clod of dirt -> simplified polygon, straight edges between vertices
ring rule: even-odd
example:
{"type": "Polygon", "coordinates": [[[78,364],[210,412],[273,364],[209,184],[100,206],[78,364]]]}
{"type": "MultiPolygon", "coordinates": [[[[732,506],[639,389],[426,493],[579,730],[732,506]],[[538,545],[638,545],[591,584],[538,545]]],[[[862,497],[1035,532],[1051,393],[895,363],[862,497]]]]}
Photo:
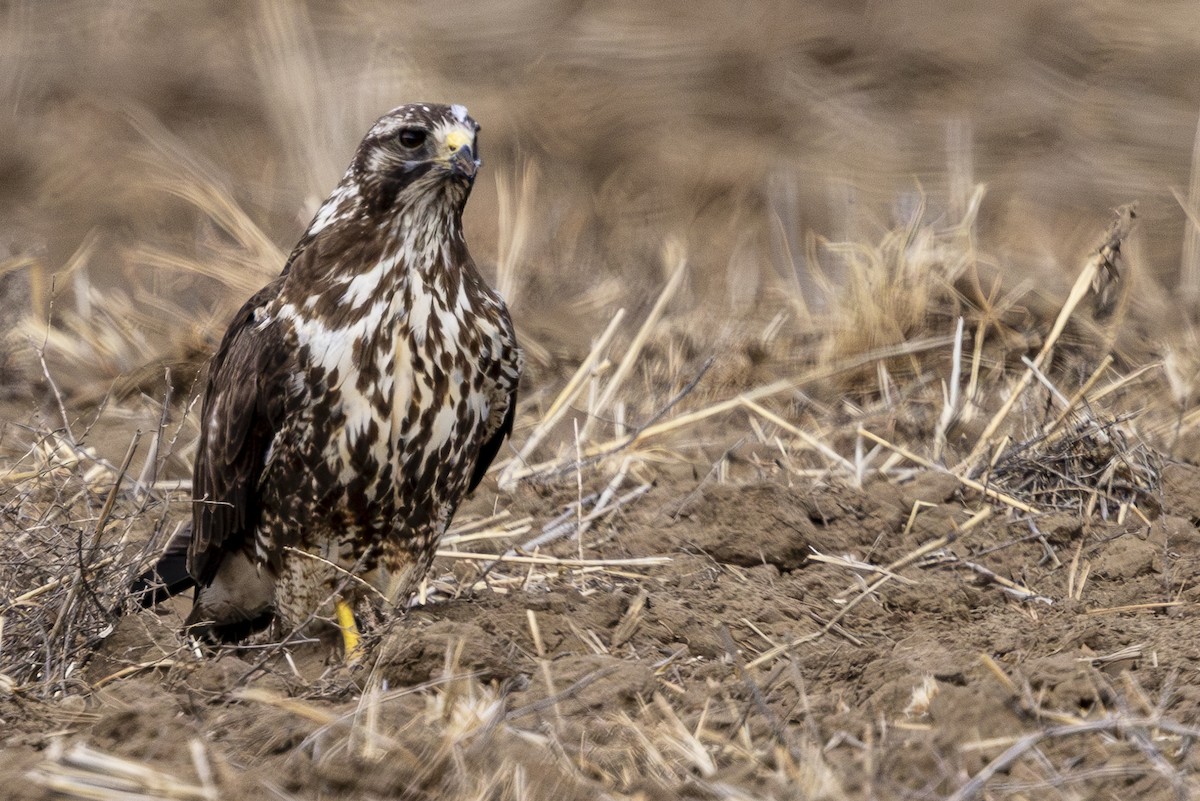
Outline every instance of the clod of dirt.
{"type": "MultiPolygon", "coordinates": [[[[514,714],[520,714],[525,705],[553,698],[551,706],[557,706],[560,714],[571,715],[635,703],[640,699],[648,699],[657,687],[653,670],[646,663],[628,661],[600,654],[580,654],[567,656],[549,663],[548,670],[553,686],[547,688],[544,674],[540,675],[528,692],[513,703],[514,714]]],[[[553,714],[549,707],[543,712],[538,709],[541,714],[553,714]]]]}
{"type": "Polygon", "coordinates": [[[1169,515],[1164,515],[1152,523],[1150,538],[1154,541],[1163,543],[1164,548],[1175,554],[1182,556],[1193,557],[1200,556],[1200,531],[1192,521],[1186,518],[1169,515]]]}
{"type": "Polygon", "coordinates": [[[99,642],[86,667],[85,675],[90,682],[100,681],[122,669],[164,658],[179,649],[180,641],[172,624],[163,624],[152,612],[139,615],[126,615],[119,618],[110,634],[99,642]]]}
{"type": "Polygon", "coordinates": [[[1038,529],[1050,544],[1060,546],[1073,542],[1081,535],[1083,528],[1083,519],[1078,515],[1065,512],[1057,512],[1045,515],[1036,521],[1038,529]]]}
{"type": "Polygon", "coordinates": [[[820,514],[823,520],[835,519],[845,513],[835,502],[816,511],[811,501],[792,489],[776,485],[762,484],[745,486],[718,485],[708,490],[683,511],[680,527],[670,533],[674,545],[678,548],[706,553],[717,561],[747,567],[771,563],[783,571],[794,570],[804,565],[812,548],[825,552],[839,545],[834,538],[821,534],[813,519],[814,514],[820,514]]]}
{"type": "Polygon", "coordinates": [[[1129,533],[1117,538],[1105,545],[1103,550],[1093,561],[1093,571],[1098,577],[1110,579],[1126,580],[1161,571],[1160,558],[1160,548],[1151,539],[1144,540],[1129,533]]]}
{"type": "Polygon", "coordinates": [[[386,679],[391,686],[409,686],[423,683],[441,675],[446,668],[448,655],[459,652],[458,670],[478,673],[482,681],[509,679],[522,672],[521,666],[512,660],[509,646],[498,636],[487,632],[476,623],[450,620],[437,620],[423,627],[419,621],[405,621],[381,646],[376,670],[381,678],[386,679]],[[462,642],[470,646],[460,649],[462,642]]]}
{"type": "MultiPolygon", "coordinates": [[[[231,705],[217,711],[213,716],[210,724],[214,742],[228,745],[231,751],[247,758],[263,759],[280,755],[289,756],[302,747],[306,741],[321,726],[318,722],[293,713],[252,702],[231,705]]],[[[296,761],[303,764],[303,760],[296,761]]]]}
{"type": "Polygon", "coordinates": [[[999,593],[965,583],[947,586],[938,592],[930,592],[927,587],[915,586],[896,587],[889,593],[888,607],[892,620],[905,621],[926,616],[947,621],[966,618],[976,609],[1002,603],[1002,597],[999,593]]]}
{"type": "Polygon", "coordinates": [[[1095,678],[1086,661],[1081,661],[1076,650],[1027,660],[1021,667],[1022,672],[1029,677],[1031,687],[1042,694],[1042,699],[1049,699],[1058,708],[1088,714],[1099,702],[1112,703],[1115,699],[1095,678]]]}
{"type": "Polygon", "coordinates": [[[930,636],[928,632],[921,632],[896,643],[892,656],[904,666],[904,675],[909,677],[924,673],[932,676],[942,682],[948,682],[958,685],[965,684],[965,669],[977,661],[977,655],[969,649],[951,641],[947,642],[930,636]]]}
{"type": "Polygon", "coordinates": [[[1166,513],[1187,518],[1200,525],[1200,467],[1178,463],[1165,465],[1161,474],[1161,489],[1163,500],[1163,508],[1166,513]]]}
{"type": "MultiPolygon", "coordinates": [[[[99,718],[90,731],[90,741],[102,749],[121,755],[130,755],[140,758],[166,758],[185,765],[189,760],[186,737],[180,737],[180,725],[173,714],[164,714],[165,710],[178,710],[177,701],[166,691],[154,675],[132,678],[106,691],[98,710],[99,718]]],[[[194,730],[194,725],[184,724],[185,730],[194,730]]]]}
{"type": "Polygon", "coordinates": [[[904,507],[909,508],[915,503],[920,502],[938,504],[944,504],[955,498],[962,491],[962,485],[956,477],[948,473],[934,470],[918,473],[912,480],[901,487],[904,507]]]}
{"type": "Polygon", "coordinates": [[[1011,708],[1010,699],[993,683],[977,680],[963,687],[939,682],[938,691],[932,698],[927,716],[935,723],[933,739],[945,748],[952,749],[966,757],[972,753],[960,748],[963,744],[991,738],[1000,738],[1016,735],[1024,731],[1025,724],[1011,708]]]}

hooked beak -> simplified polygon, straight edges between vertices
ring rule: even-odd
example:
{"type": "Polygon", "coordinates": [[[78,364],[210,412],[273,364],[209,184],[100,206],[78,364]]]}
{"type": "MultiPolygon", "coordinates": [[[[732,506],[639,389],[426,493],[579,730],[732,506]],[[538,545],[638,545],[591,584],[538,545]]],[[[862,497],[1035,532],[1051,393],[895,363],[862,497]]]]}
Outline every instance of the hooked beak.
{"type": "Polygon", "coordinates": [[[473,180],[480,165],[480,161],[475,156],[469,145],[463,145],[449,157],[449,164],[452,173],[473,180]]]}
{"type": "Polygon", "coordinates": [[[445,143],[448,151],[446,162],[452,174],[470,179],[474,178],[480,164],[473,151],[471,137],[463,130],[453,130],[446,135],[445,143]]]}

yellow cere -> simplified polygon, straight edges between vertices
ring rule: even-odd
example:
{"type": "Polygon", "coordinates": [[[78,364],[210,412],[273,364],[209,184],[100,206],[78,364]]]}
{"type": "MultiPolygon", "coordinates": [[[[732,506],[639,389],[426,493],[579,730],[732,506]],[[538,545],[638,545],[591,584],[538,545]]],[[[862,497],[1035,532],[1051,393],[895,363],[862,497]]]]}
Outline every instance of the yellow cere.
{"type": "Polygon", "coordinates": [[[448,150],[452,153],[456,152],[463,147],[471,145],[471,138],[469,133],[460,129],[456,129],[448,132],[445,137],[445,140],[448,150]]]}

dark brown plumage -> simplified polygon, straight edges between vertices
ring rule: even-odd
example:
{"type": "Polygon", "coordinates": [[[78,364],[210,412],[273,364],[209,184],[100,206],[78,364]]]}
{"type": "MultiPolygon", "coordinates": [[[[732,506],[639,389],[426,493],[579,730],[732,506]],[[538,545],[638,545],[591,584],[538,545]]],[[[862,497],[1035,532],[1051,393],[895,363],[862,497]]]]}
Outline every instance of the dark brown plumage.
{"type": "Polygon", "coordinates": [[[236,315],[210,365],[201,414],[201,436],[195,464],[193,524],[189,535],[169,546],[156,571],[170,592],[194,582],[198,590],[190,622],[211,621],[220,636],[236,637],[273,614],[287,628],[330,616],[335,594],[354,606],[373,599],[401,605],[429,567],[439,540],[462,498],[478,484],[511,429],[522,358],[505,305],[478,274],[463,238],[461,216],[478,166],[477,125],[461,106],[417,104],[400,107],[381,118],[366,135],[341,183],[321,207],[278,277],[251,298],[236,315]]]}

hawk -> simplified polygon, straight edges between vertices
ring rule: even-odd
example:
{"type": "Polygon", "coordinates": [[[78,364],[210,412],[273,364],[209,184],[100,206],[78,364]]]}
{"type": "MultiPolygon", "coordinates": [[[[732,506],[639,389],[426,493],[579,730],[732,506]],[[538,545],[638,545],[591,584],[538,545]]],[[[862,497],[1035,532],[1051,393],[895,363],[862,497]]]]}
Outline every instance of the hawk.
{"type": "Polygon", "coordinates": [[[463,236],[462,215],[478,169],[478,125],[461,105],[407,104],[386,114],[367,132],[341,182],[323,203],[277,277],[246,302],[235,316],[210,364],[200,419],[201,434],[194,468],[192,525],[175,538],[138,588],[145,605],[194,585],[197,591],[188,624],[202,625],[223,640],[239,639],[274,618],[288,630],[319,620],[334,620],[342,630],[348,658],[358,646],[354,612],[363,602],[402,604],[430,567],[436,548],[458,505],[479,483],[512,427],[523,357],[506,306],[478,273],[463,236]]]}

